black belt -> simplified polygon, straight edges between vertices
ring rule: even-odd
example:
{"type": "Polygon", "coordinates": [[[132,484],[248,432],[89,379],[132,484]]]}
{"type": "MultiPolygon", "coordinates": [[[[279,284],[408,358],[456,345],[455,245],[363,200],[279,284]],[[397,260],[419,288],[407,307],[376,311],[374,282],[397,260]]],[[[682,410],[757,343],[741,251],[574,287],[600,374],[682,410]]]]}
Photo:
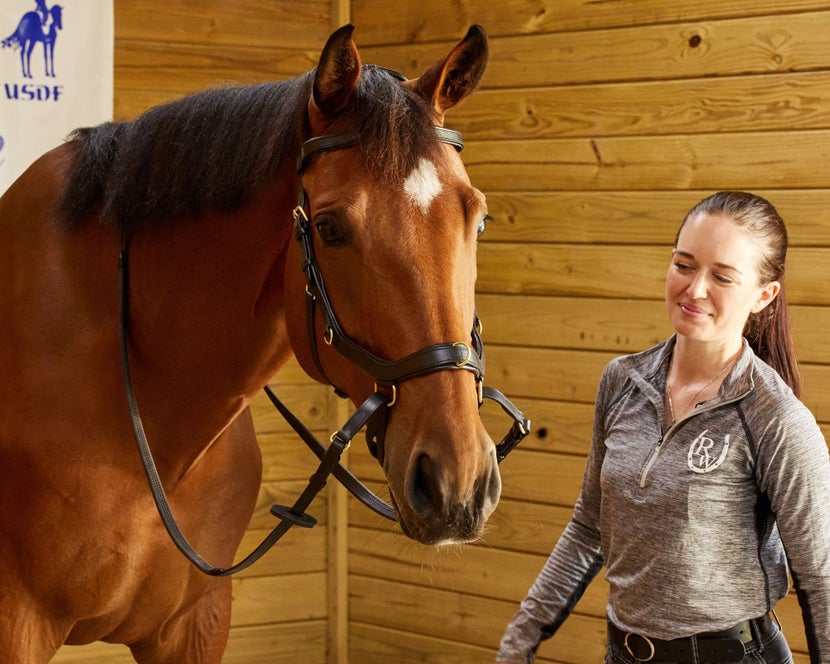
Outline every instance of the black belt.
{"type": "Polygon", "coordinates": [[[628,653],[638,662],[664,661],[673,662],[740,662],[746,655],[745,644],[751,643],[767,634],[771,630],[774,623],[771,614],[759,618],[743,621],[723,631],[699,634],[695,636],[670,640],[662,640],[620,630],[609,620],[608,631],[611,640],[628,653]]]}

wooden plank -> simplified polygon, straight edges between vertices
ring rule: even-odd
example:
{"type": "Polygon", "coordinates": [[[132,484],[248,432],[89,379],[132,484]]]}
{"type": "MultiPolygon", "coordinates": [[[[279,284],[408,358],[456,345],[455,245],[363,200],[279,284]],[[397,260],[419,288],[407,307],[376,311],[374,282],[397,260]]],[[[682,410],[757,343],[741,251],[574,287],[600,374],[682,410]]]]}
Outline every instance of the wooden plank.
{"type": "Polygon", "coordinates": [[[295,77],[315,67],[320,55],[319,50],[305,51],[294,48],[252,48],[230,45],[216,47],[194,44],[119,40],[115,50],[115,94],[117,99],[124,90],[159,91],[180,96],[207,88],[228,85],[275,81],[295,77]]]}
{"type": "MultiPolygon", "coordinates": [[[[339,482],[330,481],[327,492],[329,513],[328,526],[326,532],[328,542],[327,551],[327,574],[328,648],[327,660],[328,664],[346,663],[349,659],[348,638],[348,626],[350,618],[349,593],[350,581],[348,571],[348,492],[339,482]]],[[[345,420],[349,413],[346,402],[339,402],[337,410],[337,420],[345,420]]],[[[346,450],[341,458],[341,463],[348,468],[350,452],[346,450]]]]}
{"type": "Polygon", "coordinates": [[[223,658],[223,664],[295,664],[299,662],[318,663],[324,662],[327,648],[326,637],[326,621],[322,619],[307,621],[300,621],[260,626],[236,627],[231,630],[228,646],[223,658]]]}
{"type": "Polygon", "coordinates": [[[781,133],[737,133],[580,139],[571,138],[524,141],[470,141],[464,151],[464,162],[473,184],[485,192],[510,190],[533,191],[561,190],[565,191],[685,189],[705,190],[778,188],[788,185],[803,188],[825,188],[823,169],[830,155],[830,131],[818,130],[781,133]]]}
{"type": "MultiPolygon", "coordinates": [[[[491,56],[483,81],[485,87],[534,87],[578,83],[656,80],[817,70],[825,68],[830,54],[830,34],[815,27],[828,23],[828,11],[776,15],[774,25],[766,16],[699,22],[687,22],[560,33],[509,36],[492,39],[490,45],[491,56]]],[[[435,60],[448,52],[455,40],[427,44],[411,43],[363,48],[363,61],[381,64],[398,70],[410,77],[418,76],[435,60]]]]}
{"type": "Polygon", "coordinates": [[[662,300],[632,300],[580,297],[510,295],[506,294],[482,293],[477,296],[477,309],[484,326],[483,336],[486,353],[490,343],[534,347],[551,347],[609,351],[621,354],[641,351],[670,336],[673,332],[662,300]]]}
{"type": "Polygon", "coordinates": [[[509,460],[500,467],[502,479],[502,496],[508,499],[538,502],[562,507],[569,510],[575,504],[581,489],[586,460],[584,457],[551,453],[539,452],[517,448],[511,454],[509,460]]]}
{"type": "Polygon", "coordinates": [[[481,24],[491,37],[567,32],[600,28],[640,26],[656,23],[699,21],[742,16],[777,14],[826,8],[826,2],[819,0],[757,0],[741,3],[725,3],[720,0],[678,0],[670,3],[663,0],[616,0],[612,2],[597,2],[593,0],[512,0],[508,2],[468,2],[461,0],[421,0],[416,11],[398,11],[394,20],[389,20],[389,5],[383,0],[361,0],[355,3],[352,11],[361,44],[386,44],[439,41],[460,38],[472,23],[481,24]]]}
{"type": "MultiPolygon", "coordinates": [[[[327,551],[328,538],[325,524],[312,529],[292,528],[275,544],[273,548],[249,568],[234,576],[234,578],[257,578],[290,574],[326,573],[328,560],[327,551]]],[[[245,534],[238,550],[235,562],[239,561],[263,541],[271,529],[249,529],[245,534]]],[[[272,527],[277,525],[278,521],[272,517],[272,527]]],[[[315,511],[315,516],[319,513],[315,511]]]]}
{"type": "MultiPolygon", "coordinates": [[[[438,664],[448,662],[455,664],[479,664],[492,661],[495,653],[486,648],[420,635],[415,635],[353,622],[350,627],[350,651],[351,661],[363,664],[380,664],[418,662],[425,664],[438,664]]],[[[536,660],[540,664],[548,664],[547,660],[536,660]]]]}
{"type": "MultiPolygon", "coordinates": [[[[522,397],[513,401],[531,421],[531,434],[521,442],[521,449],[579,455],[587,455],[592,433],[593,417],[593,405],[522,397]]],[[[494,440],[498,440],[503,436],[507,426],[510,422],[500,410],[488,403],[482,409],[482,419],[488,432],[494,440]]]]}
{"type": "MultiPolygon", "coordinates": [[[[482,293],[569,296],[658,300],[664,297],[666,271],[671,261],[671,248],[666,246],[588,245],[493,243],[479,248],[477,290],[482,293]]],[[[830,249],[805,247],[789,249],[787,264],[787,299],[792,304],[830,305],[830,292],[825,286],[830,282],[830,249]]]]}
{"type": "Polygon", "coordinates": [[[119,644],[110,644],[102,642],[97,642],[81,646],[62,646],[52,660],[50,660],[51,664],[136,664],[130,651],[126,646],[119,644]]]}
{"type": "MultiPolygon", "coordinates": [[[[519,399],[524,397],[593,403],[600,376],[605,365],[615,354],[581,351],[569,351],[554,349],[507,348],[492,345],[488,349],[487,360],[488,384],[498,386],[502,391],[519,399]]],[[[819,364],[801,364],[800,369],[803,380],[803,391],[802,400],[821,423],[830,423],[830,366],[819,364]]]]}
{"type": "MultiPolygon", "coordinates": [[[[482,246],[495,242],[553,242],[573,244],[605,244],[612,240],[616,244],[673,246],[677,231],[688,210],[699,201],[711,194],[712,190],[686,191],[489,191],[487,197],[489,213],[495,218],[481,238],[482,246]]],[[[787,225],[790,247],[810,246],[823,247],[830,245],[830,192],[825,189],[770,190],[762,189],[754,192],[770,200],[776,207],[787,225]]]]}
{"type": "MultiPolygon", "coordinates": [[[[495,655],[504,629],[518,608],[518,604],[427,587],[417,587],[356,575],[350,595],[353,621],[408,634],[416,634],[489,648],[495,655]]],[[[574,613],[555,637],[558,657],[567,661],[587,661],[578,658],[596,654],[600,660],[604,650],[606,623],[604,619],[574,613]],[[586,639],[592,643],[586,651],[586,639]]]]}
{"type": "MultiPolygon", "coordinates": [[[[491,343],[515,346],[571,348],[581,350],[600,350],[618,353],[640,352],[673,334],[663,300],[631,300],[582,297],[528,296],[481,293],[477,297],[477,310],[484,324],[485,353],[491,343]]],[[[830,364],[830,346],[826,342],[825,330],[830,329],[830,307],[822,306],[792,305],[790,311],[797,356],[801,362],[830,364]]]]}
{"type": "Polygon", "coordinates": [[[462,105],[452,111],[448,122],[454,129],[462,131],[466,140],[542,139],[564,137],[659,135],[748,131],[784,131],[827,128],[830,124],[830,75],[826,71],[680,80],[543,87],[481,89],[462,105]]]}
{"type": "MultiPolygon", "coordinates": [[[[324,431],[330,428],[331,416],[329,412],[331,388],[309,380],[305,383],[296,385],[279,385],[279,378],[284,374],[280,373],[277,380],[272,381],[272,388],[277,397],[311,430],[324,431]]],[[[294,430],[276,409],[263,390],[255,396],[250,405],[257,433],[285,433],[294,434],[294,430]]]]}
{"type": "MultiPolygon", "coordinates": [[[[293,432],[284,433],[268,433],[259,435],[258,440],[262,451],[263,461],[263,480],[268,481],[279,481],[303,479],[307,480],[320,463],[317,458],[293,432]]],[[[318,431],[314,433],[324,441],[328,440],[328,434],[324,431],[318,431]]]]}
{"type": "Polygon", "coordinates": [[[221,0],[201,0],[195,3],[182,0],[144,0],[140,3],[117,1],[114,6],[115,30],[119,40],[162,41],[169,43],[194,43],[214,48],[223,45],[239,45],[251,47],[268,48],[280,42],[286,47],[303,48],[322,48],[329,34],[330,8],[329,0],[281,0],[277,2],[263,2],[259,0],[235,0],[231,3],[221,0]]]}
{"type": "Polygon", "coordinates": [[[233,585],[232,626],[261,625],[271,623],[305,620],[322,619],[326,617],[326,577],[325,572],[250,578],[234,578],[233,585]]]}
{"type": "MultiPolygon", "coordinates": [[[[448,546],[436,549],[419,545],[400,534],[386,533],[354,527],[350,531],[350,574],[375,577],[412,585],[430,587],[517,603],[521,601],[536,578],[548,556],[500,550],[482,545],[448,546]]],[[[585,615],[604,617],[608,593],[607,584],[601,571],[596,580],[589,585],[576,610],[585,615]]]]}

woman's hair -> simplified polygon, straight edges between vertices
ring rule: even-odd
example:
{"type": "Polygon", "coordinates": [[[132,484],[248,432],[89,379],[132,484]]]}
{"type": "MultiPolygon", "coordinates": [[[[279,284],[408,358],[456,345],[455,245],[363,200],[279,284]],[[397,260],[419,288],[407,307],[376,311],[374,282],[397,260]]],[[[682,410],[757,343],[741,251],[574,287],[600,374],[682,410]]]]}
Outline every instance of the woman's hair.
{"type": "Polygon", "coordinates": [[[776,298],[760,312],[750,314],[744,329],[744,335],[757,355],[775,369],[796,395],[800,395],[801,382],[793,342],[789,314],[784,285],[785,262],[788,243],[787,232],[783,221],[775,207],[765,199],[750,193],[735,191],[723,191],[712,195],[701,201],[688,212],[675,239],[675,247],[681,231],[688,220],[700,214],[728,216],[756,242],[760,250],[758,270],[762,285],[775,280],[781,283],[781,288],[776,298]]]}

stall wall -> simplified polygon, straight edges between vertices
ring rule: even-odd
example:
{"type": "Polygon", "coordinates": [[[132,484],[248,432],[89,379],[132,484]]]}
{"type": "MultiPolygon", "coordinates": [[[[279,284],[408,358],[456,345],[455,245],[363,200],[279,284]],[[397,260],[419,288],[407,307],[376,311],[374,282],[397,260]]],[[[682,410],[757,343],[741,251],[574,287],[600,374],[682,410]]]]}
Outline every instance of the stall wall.
{"type": "MultiPolygon", "coordinates": [[[[602,367],[616,355],[643,349],[671,334],[661,297],[674,234],[686,210],[709,193],[724,188],[748,189],[770,197],[788,222],[792,240],[787,279],[806,400],[827,433],[830,428],[830,356],[824,333],[830,323],[830,195],[826,189],[830,141],[830,9],[818,1],[620,0],[616,2],[515,0],[509,2],[402,0],[390,16],[384,0],[353,0],[350,10],[365,60],[396,68],[412,78],[448,50],[472,22],[482,24],[491,37],[491,60],[480,90],[464,106],[448,114],[447,125],[463,132],[467,145],[462,154],[473,183],[485,192],[495,221],[480,240],[478,302],[487,354],[487,383],[505,390],[534,422],[534,434],[503,463],[503,499],[481,544],[435,551],[412,544],[355,505],[350,511],[349,535],[350,661],[365,664],[396,662],[472,663],[492,662],[500,636],[566,523],[578,492],[590,437],[593,402],[602,367]]],[[[558,634],[540,648],[538,662],[602,662],[607,584],[600,578],[594,582],[558,634]]],[[[778,609],[799,662],[808,662],[800,613],[792,597],[778,609]]],[[[381,479],[373,461],[355,453],[352,462],[366,478],[381,479]]],[[[492,435],[501,437],[506,421],[488,415],[492,435]]]]}

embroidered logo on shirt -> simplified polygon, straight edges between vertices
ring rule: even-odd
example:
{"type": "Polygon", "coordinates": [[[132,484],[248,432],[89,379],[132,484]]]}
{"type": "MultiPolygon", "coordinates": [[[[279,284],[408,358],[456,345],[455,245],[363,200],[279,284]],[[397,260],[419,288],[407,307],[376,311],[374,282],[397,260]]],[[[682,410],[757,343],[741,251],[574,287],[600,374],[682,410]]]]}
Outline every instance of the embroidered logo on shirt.
{"type": "Polygon", "coordinates": [[[703,430],[694,440],[690,446],[687,458],[689,469],[696,473],[706,473],[711,472],[718,468],[724,461],[728,452],[729,447],[730,435],[726,434],[722,442],[717,441],[708,435],[708,430],[703,430]]]}

